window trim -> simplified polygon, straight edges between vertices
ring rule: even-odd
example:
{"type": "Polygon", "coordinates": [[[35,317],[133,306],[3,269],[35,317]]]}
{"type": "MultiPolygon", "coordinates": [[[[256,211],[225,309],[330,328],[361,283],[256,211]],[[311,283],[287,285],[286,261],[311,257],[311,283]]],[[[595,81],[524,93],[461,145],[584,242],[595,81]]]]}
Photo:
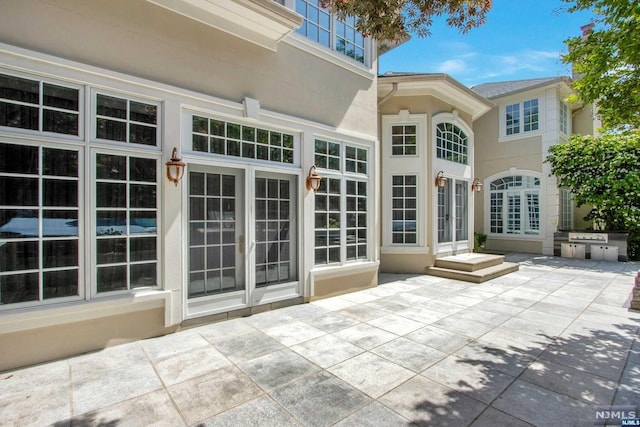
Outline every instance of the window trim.
{"type": "MultiPolygon", "coordinates": [[[[303,20],[302,25],[292,32],[323,49],[328,51],[346,61],[362,67],[371,68],[373,63],[372,56],[372,44],[371,37],[365,37],[363,34],[363,51],[364,57],[362,62],[355,59],[340,51],[336,48],[338,36],[336,28],[336,23],[338,19],[336,14],[327,10],[326,13],[329,13],[329,46],[324,45],[318,41],[316,41],[299,32],[300,29],[306,26],[307,16],[297,11],[297,2],[294,2],[292,7],[295,12],[302,16],[303,20]]],[[[318,4],[318,9],[323,9],[318,4]]],[[[307,0],[302,0],[307,4],[307,0]]],[[[342,21],[347,25],[346,21],[342,21]]]]}
{"type": "MultiPolygon", "coordinates": [[[[86,230],[85,187],[84,162],[85,150],[75,145],[56,142],[40,141],[33,140],[27,141],[20,140],[16,141],[2,139],[0,142],[8,144],[34,147],[38,148],[40,155],[43,148],[49,148],[73,151],[78,152],[78,175],[77,179],[78,185],[77,189],[78,193],[78,234],[76,238],[78,243],[78,295],[58,298],[46,299],[41,295],[41,299],[10,304],[0,305],[0,313],[25,308],[32,308],[37,310],[70,302],[88,301],[89,285],[86,280],[87,265],[86,261],[87,245],[86,230]]],[[[37,210],[42,212],[42,192],[43,188],[39,185],[37,210]]],[[[42,254],[41,242],[55,239],[45,239],[40,236],[35,239],[26,239],[31,241],[36,240],[38,244],[39,255],[42,254]]],[[[42,272],[47,270],[40,261],[37,271],[40,276],[42,272]]],[[[40,183],[44,175],[40,169],[37,176],[40,183]]],[[[43,289],[43,283],[39,283],[39,289],[43,289]]],[[[42,161],[40,156],[40,167],[42,161]]],[[[35,269],[23,270],[30,271],[35,269]]]]}
{"type": "MultiPolygon", "coordinates": [[[[119,295],[130,295],[141,292],[158,291],[163,291],[163,271],[162,264],[163,242],[161,229],[162,225],[162,194],[164,183],[162,179],[164,171],[164,165],[162,161],[161,153],[124,151],[105,147],[89,147],[89,160],[85,162],[89,169],[84,175],[90,177],[91,186],[89,202],[91,209],[89,216],[86,220],[89,225],[88,235],[91,242],[88,252],[90,256],[87,262],[87,268],[90,277],[86,282],[89,287],[87,299],[98,300],[119,295]],[[96,240],[97,242],[97,193],[96,186],[97,182],[96,163],[97,154],[103,154],[150,159],[156,160],[158,166],[156,170],[157,197],[156,218],[156,263],[157,285],[148,287],[130,288],[128,282],[127,289],[111,291],[98,292],[97,285],[97,273],[98,269],[96,240]]],[[[129,269],[131,262],[128,258],[125,263],[129,269]]],[[[128,244],[131,233],[126,235],[128,244]]],[[[127,172],[127,180],[122,182],[130,183],[127,172]]],[[[126,207],[127,213],[132,208],[126,207]]],[[[129,248],[127,248],[127,259],[129,254],[129,248]]]]}
{"type": "Polygon", "coordinates": [[[162,137],[162,130],[164,126],[163,119],[163,102],[160,100],[136,95],[131,93],[118,91],[96,87],[91,87],[90,92],[90,102],[91,108],[89,121],[91,132],[89,140],[91,146],[98,145],[111,146],[117,149],[148,151],[161,151],[164,144],[162,137]],[[139,123],[137,122],[132,122],[129,118],[116,120],[127,123],[127,141],[120,141],[98,138],[97,133],[97,121],[98,117],[97,110],[97,95],[102,95],[122,99],[127,101],[127,113],[130,112],[129,106],[132,101],[156,106],[157,110],[156,119],[156,145],[150,145],[140,144],[129,141],[129,130],[128,126],[132,123],[139,123]]]}
{"type": "MultiPolygon", "coordinates": [[[[546,182],[542,173],[530,170],[518,169],[513,169],[495,174],[484,179],[484,225],[485,233],[490,237],[495,239],[514,240],[536,240],[540,241],[545,240],[546,232],[546,190],[546,182]],[[519,234],[495,233],[491,233],[491,193],[496,194],[490,190],[490,185],[493,181],[512,176],[521,176],[533,178],[540,180],[540,185],[537,190],[538,194],[539,224],[539,229],[537,234],[524,234],[524,224],[525,216],[521,215],[521,230],[519,234]]],[[[537,189],[533,188],[520,188],[513,191],[521,192],[522,197],[526,197],[526,193],[537,189]]],[[[526,212],[526,203],[521,203],[521,214],[526,212]]],[[[503,217],[503,226],[506,230],[506,225],[507,218],[503,217]]],[[[506,203],[503,203],[503,213],[505,208],[506,203]]],[[[499,190],[506,192],[510,190],[499,190]]]]}
{"type": "MultiPolygon", "coordinates": [[[[85,138],[86,109],[85,100],[85,85],[75,83],[61,79],[41,76],[33,74],[0,67],[0,74],[24,79],[38,81],[40,90],[38,107],[39,115],[39,129],[35,130],[6,126],[0,126],[0,133],[20,135],[35,137],[37,136],[59,140],[79,142],[83,142],[85,138]],[[42,88],[45,83],[66,88],[78,90],[78,135],[65,134],[41,130],[42,118],[42,111],[47,107],[42,104],[42,88]]],[[[28,105],[36,106],[36,104],[25,104],[28,105]]],[[[59,111],[55,107],[53,111],[59,111]]],[[[24,104],[18,101],[18,104],[24,104]]]]}
{"type": "Polygon", "coordinates": [[[523,98],[513,99],[500,104],[499,111],[499,135],[498,142],[502,142],[528,138],[540,135],[544,132],[544,112],[545,108],[544,97],[537,95],[533,95],[523,98]],[[524,106],[526,102],[530,102],[535,100],[537,101],[537,122],[538,128],[534,130],[525,131],[525,121],[524,106]],[[507,108],[518,105],[519,119],[518,132],[510,134],[507,134],[507,108]]]}
{"type": "Polygon", "coordinates": [[[372,147],[361,144],[314,134],[314,157],[315,155],[315,140],[340,144],[340,170],[317,168],[318,173],[323,177],[323,182],[328,182],[329,179],[337,179],[340,183],[340,262],[316,263],[315,256],[316,245],[315,240],[315,230],[329,230],[329,228],[318,229],[315,224],[316,203],[314,195],[313,214],[313,248],[312,269],[319,269],[332,268],[370,262],[375,258],[372,245],[372,225],[375,214],[372,210],[372,202],[374,193],[371,163],[372,155],[372,147]],[[364,228],[366,232],[366,258],[347,259],[347,229],[352,228],[347,225],[347,181],[364,182],[366,186],[366,224],[364,228]],[[367,151],[367,170],[366,174],[346,171],[346,152],[347,146],[367,151]]]}
{"type": "Polygon", "coordinates": [[[561,133],[568,136],[571,131],[570,126],[571,122],[570,117],[570,111],[569,107],[567,103],[561,100],[559,103],[559,121],[558,128],[561,133]]]}

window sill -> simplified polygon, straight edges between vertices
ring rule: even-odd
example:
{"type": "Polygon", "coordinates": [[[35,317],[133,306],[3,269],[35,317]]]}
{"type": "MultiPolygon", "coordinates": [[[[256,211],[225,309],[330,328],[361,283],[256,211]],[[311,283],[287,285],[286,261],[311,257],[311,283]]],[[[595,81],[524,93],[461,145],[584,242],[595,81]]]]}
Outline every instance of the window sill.
{"type": "Polygon", "coordinates": [[[540,130],[536,130],[538,131],[531,132],[527,132],[521,133],[514,135],[505,136],[503,135],[498,138],[498,142],[500,143],[507,142],[511,142],[525,139],[541,136],[543,132],[540,130]]]}
{"type": "Polygon", "coordinates": [[[360,262],[355,262],[338,265],[322,266],[313,267],[310,272],[314,280],[321,279],[321,280],[334,278],[344,276],[347,271],[354,274],[377,270],[379,266],[379,262],[367,261],[360,262]]]}
{"type": "Polygon", "coordinates": [[[541,233],[535,235],[517,234],[512,234],[508,235],[502,234],[487,234],[488,238],[498,240],[518,240],[537,241],[541,241],[545,240],[541,233]]]}
{"type": "Polygon", "coordinates": [[[381,247],[381,254],[429,254],[429,250],[430,250],[429,246],[420,246],[416,245],[412,246],[404,245],[406,246],[394,246],[388,245],[390,246],[385,246],[381,247]]]}
{"type": "Polygon", "coordinates": [[[39,306],[0,312],[0,333],[10,333],[75,322],[163,307],[165,308],[165,327],[171,326],[171,291],[150,291],[137,292],[110,298],[103,298],[87,301],[63,303],[54,305],[39,306]]]}
{"type": "Polygon", "coordinates": [[[298,34],[293,33],[286,37],[283,41],[294,47],[300,49],[353,73],[371,80],[375,78],[376,74],[373,69],[367,66],[341,54],[333,51],[298,34]]]}

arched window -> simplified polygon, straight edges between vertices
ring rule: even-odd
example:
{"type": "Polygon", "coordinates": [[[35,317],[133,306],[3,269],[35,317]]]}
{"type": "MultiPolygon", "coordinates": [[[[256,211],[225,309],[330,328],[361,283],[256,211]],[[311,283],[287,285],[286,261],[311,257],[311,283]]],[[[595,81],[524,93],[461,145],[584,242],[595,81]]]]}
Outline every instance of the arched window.
{"type": "Polygon", "coordinates": [[[444,123],[439,123],[436,128],[437,158],[451,161],[463,164],[468,164],[468,137],[459,127],[451,123],[446,122],[444,123]]]}
{"type": "Polygon", "coordinates": [[[491,182],[489,187],[490,209],[490,233],[494,234],[517,235],[538,235],[540,231],[540,178],[529,176],[516,175],[500,178],[491,182]]]}

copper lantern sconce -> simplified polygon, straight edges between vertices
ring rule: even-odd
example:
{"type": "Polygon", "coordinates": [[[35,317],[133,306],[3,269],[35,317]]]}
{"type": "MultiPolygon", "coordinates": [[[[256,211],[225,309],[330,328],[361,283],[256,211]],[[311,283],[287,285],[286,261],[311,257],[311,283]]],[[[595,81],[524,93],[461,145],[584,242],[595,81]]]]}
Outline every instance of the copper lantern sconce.
{"type": "Polygon", "coordinates": [[[482,190],[483,185],[480,181],[479,178],[476,177],[473,182],[471,186],[472,191],[479,192],[482,190]]]}
{"type": "Polygon", "coordinates": [[[306,179],[306,186],[307,190],[312,190],[316,193],[320,185],[322,178],[322,177],[316,173],[316,166],[314,165],[309,169],[309,173],[306,179]]]}
{"type": "Polygon", "coordinates": [[[445,185],[448,179],[444,176],[444,172],[443,171],[439,171],[436,176],[435,181],[435,186],[438,187],[443,188],[445,185]]]}
{"type": "Polygon", "coordinates": [[[183,177],[186,164],[178,157],[176,146],[175,148],[174,146],[171,157],[171,160],[166,163],[167,171],[167,178],[177,186],[179,182],[183,177]]]}

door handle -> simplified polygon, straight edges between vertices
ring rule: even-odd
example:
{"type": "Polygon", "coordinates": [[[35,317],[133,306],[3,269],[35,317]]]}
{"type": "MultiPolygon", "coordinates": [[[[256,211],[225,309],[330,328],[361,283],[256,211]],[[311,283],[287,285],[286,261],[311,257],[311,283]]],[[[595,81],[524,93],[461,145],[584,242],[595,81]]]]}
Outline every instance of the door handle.
{"type": "Polygon", "coordinates": [[[244,253],[245,242],[244,241],[244,237],[245,236],[241,235],[238,240],[238,248],[240,252],[240,253],[244,253]]]}

